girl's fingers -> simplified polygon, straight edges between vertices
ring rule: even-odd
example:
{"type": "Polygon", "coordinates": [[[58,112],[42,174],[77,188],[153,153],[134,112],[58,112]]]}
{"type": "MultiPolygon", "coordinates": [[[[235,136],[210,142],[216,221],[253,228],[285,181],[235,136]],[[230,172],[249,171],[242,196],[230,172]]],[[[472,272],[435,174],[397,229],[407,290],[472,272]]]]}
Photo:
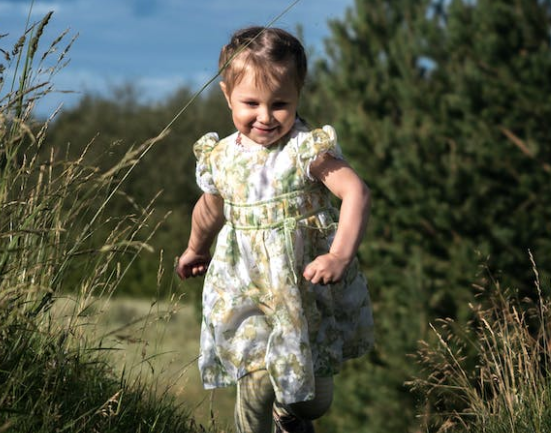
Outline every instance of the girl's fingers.
{"type": "Polygon", "coordinates": [[[203,264],[202,264],[194,267],[192,273],[193,271],[193,276],[200,276],[205,274],[207,270],[208,266],[203,264]]]}
{"type": "Polygon", "coordinates": [[[309,265],[307,265],[303,273],[304,278],[310,282],[314,275],[314,270],[313,272],[312,267],[309,263],[309,265]]]}
{"type": "Polygon", "coordinates": [[[320,270],[315,262],[311,262],[305,269],[303,273],[304,278],[314,284],[318,284],[321,282],[322,284],[326,284],[323,277],[323,273],[322,270],[320,270]]]}
{"type": "Polygon", "coordinates": [[[176,272],[180,278],[180,279],[184,280],[188,278],[193,277],[204,275],[208,269],[208,265],[202,264],[197,265],[191,265],[177,266],[176,272]]]}
{"type": "Polygon", "coordinates": [[[318,258],[314,259],[314,261],[307,265],[303,273],[304,278],[314,284],[321,284],[325,285],[339,282],[341,280],[344,270],[343,268],[339,266],[337,262],[332,261],[327,257],[318,258]]]}

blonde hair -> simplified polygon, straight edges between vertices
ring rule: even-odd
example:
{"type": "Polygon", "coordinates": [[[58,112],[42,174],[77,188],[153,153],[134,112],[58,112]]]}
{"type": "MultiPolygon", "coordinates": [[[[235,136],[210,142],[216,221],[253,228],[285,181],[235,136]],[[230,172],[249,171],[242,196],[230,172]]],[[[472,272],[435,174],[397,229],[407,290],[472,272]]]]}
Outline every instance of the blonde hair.
{"type": "Polygon", "coordinates": [[[219,59],[219,68],[228,92],[231,93],[233,87],[240,82],[247,68],[251,67],[256,74],[255,79],[262,85],[271,89],[288,74],[292,73],[299,94],[305,82],[307,71],[307,61],[304,48],[298,39],[286,31],[278,28],[270,28],[255,26],[240,30],[234,33],[229,43],[222,48],[219,59]]]}

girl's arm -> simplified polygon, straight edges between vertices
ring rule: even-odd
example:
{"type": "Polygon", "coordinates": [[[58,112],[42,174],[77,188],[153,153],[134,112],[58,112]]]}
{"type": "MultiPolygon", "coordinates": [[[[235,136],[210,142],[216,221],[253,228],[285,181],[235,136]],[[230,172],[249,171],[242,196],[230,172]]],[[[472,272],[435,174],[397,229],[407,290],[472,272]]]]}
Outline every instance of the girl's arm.
{"type": "Polygon", "coordinates": [[[220,196],[206,193],[200,197],[193,210],[191,232],[187,248],[180,257],[177,264],[176,271],[179,277],[183,280],[187,278],[202,275],[206,272],[211,259],[210,250],[212,243],[225,222],[223,211],[223,200],[220,196]]]}
{"type": "Polygon", "coordinates": [[[306,266],[303,274],[305,278],[313,283],[328,284],[332,282],[338,282],[342,277],[347,267],[354,258],[364,235],[369,217],[371,201],[370,191],[364,182],[348,164],[344,161],[325,154],[313,162],[310,168],[310,173],[325,184],[330,191],[341,200],[340,217],[337,231],[329,253],[319,256],[312,262],[306,266]]]}

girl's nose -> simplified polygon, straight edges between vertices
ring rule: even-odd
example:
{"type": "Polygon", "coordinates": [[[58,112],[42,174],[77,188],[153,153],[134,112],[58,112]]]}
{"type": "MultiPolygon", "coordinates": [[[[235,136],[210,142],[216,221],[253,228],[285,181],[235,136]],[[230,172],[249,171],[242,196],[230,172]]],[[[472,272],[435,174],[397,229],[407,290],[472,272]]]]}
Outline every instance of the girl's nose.
{"type": "Polygon", "coordinates": [[[268,107],[264,107],[259,110],[258,116],[258,120],[263,123],[269,123],[271,119],[272,116],[271,111],[268,107]]]}

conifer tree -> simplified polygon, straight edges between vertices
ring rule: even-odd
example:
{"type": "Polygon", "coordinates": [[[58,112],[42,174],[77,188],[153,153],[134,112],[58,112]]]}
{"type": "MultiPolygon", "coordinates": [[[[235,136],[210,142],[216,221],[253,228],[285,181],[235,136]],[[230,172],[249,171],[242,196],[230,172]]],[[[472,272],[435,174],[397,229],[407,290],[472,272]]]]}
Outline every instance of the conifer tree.
{"type": "Polygon", "coordinates": [[[415,425],[415,398],[403,384],[417,371],[407,355],[415,351],[418,339],[428,338],[428,323],[439,316],[468,320],[468,302],[474,294],[473,284],[489,277],[480,271],[482,265],[504,284],[515,287],[533,287],[528,248],[533,252],[543,274],[549,275],[551,243],[551,126],[551,98],[550,2],[533,0],[421,1],[357,0],[344,20],[331,23],[332,36],[327,42],[328,60],[319,66],[315,90],[320,109],[331,115],[347,157],[370,185],[374,199],[369,233],[360,251],[370,283],[375,306],[378,345],[370,360],[352,364],[340,376],[335,403],[336,413],[346,413],[347,417],[328,417],[326,430],[364,432],[405,431],[415,425]]]}

